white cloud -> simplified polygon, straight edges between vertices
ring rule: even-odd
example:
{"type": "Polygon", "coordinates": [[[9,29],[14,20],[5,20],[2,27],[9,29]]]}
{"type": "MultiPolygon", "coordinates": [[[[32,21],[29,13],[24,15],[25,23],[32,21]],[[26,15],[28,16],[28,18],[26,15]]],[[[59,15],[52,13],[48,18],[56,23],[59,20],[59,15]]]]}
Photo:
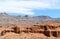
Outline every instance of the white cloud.
{"type": "Polygon", "coordinates": [[[33,15],[35,13],[31,10],[36,9],[60,9],[59,2],[59,0],[25,0],[27,1],[21,0],[1,0],[3,1],[0,0],[0,12],[5,12],[10,13],[14,12],[12,13],[18,13],[22,14],[33,15]]]}

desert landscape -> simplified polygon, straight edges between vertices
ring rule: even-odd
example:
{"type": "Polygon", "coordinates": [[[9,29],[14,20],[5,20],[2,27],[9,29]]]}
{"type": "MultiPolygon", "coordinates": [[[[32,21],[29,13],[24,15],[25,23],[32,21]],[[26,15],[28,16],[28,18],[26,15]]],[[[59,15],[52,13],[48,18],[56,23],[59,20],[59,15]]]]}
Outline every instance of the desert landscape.
{"type": "Polygon", "coordinates": [[[48,16],[33,16],[31,17],[26,15],[24,16],[15,16],[9,15],[5,13],[0,13],[0,39],[60,39],[60,21],[59,23],[60,18],[52,18],[48,16]]]}
{"type": "Polygon", "coordinates": [[[60,39],[60,0],[0,0],[0,39],[60,39]]]}

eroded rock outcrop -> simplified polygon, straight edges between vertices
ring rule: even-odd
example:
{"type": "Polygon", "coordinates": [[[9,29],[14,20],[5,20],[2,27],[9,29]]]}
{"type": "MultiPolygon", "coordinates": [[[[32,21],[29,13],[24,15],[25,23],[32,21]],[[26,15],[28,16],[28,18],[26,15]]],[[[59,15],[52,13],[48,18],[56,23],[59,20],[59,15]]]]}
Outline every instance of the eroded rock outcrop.
{"type": "Polygon", "coordinates": [[[20,26],[15,26],[10,28],[4,29],[6,30],[1,31],[1,36],[5,35],[7,33],[12,32],[18,34],[23,33],[21,32],[28,33],[40,33],[44,34],[44,35],[49,37],[52,36],[56,37],[60,37],[60,25],[56,24],[58,25],[52,24],[44,24],[40,25],[36,24],[38,25],[28,26],[22,26],[18,27],[20,26]]]}

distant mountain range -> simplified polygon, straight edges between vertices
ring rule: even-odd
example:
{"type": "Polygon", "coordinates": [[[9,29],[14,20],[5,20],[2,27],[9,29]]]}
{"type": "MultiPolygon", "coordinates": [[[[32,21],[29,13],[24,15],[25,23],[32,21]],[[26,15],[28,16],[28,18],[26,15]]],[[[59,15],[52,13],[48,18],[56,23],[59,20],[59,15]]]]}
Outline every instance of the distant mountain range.
{"type": "Polygon", "coordinates": [[[38,24],[46,22],[60,22],[60,18],[53,18],[49,16],[27,16],[29,15],[21,16],[17,16],[9,15],[6,13],[0,13],[0,25],[4,25],[13,24],[18,24],[25,25],[38,24]]]}

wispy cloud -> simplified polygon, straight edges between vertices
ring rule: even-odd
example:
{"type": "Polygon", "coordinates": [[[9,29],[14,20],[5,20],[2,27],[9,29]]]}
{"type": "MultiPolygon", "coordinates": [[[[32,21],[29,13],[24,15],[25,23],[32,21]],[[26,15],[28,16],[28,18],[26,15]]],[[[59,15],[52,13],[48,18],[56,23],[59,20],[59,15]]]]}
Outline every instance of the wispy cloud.
{"type": "Polygon", "coordinates": [[[34,15],[34,12],[31,10],[36,9],[60,9],[60,1],[59,3],[60,0],[0,0],[0,12],[15,13],[25,14],[30,15],[34,15]]]}

